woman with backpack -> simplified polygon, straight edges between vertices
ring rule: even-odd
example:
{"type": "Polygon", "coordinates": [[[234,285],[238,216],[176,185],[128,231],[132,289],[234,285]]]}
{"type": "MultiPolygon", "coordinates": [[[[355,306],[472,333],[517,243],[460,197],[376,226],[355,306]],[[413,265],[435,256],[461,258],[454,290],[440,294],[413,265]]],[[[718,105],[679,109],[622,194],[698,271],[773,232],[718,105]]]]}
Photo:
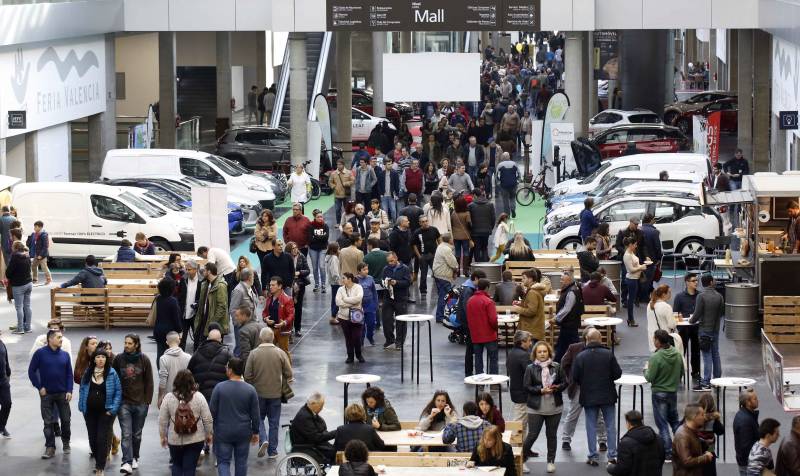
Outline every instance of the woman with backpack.
{"type": "Polygon", "coordinates": [[[87,428],[90,449],[95,461],[94,475],[103,475],[109,451],[110,441],[109,434],[112,430],[113,419],[119,410],[122,400],[122,387],[116,371],[110,365],[108,352],[103,349],[99,349],[94,352],[88,367],[82,376],[80,382],[78,408],[84,416],[87,428]]]}
{"type": "Polygon", "coordinates": [[[162,447],[169,448],[172,463],[171,470],[173,476],[194,476],[196,471],[198,459],[205,443],[211,444],[213,428],[212,416],[206,399],[199,390],[191,371],[183,370],[176,375],[172,392],[164,397],[159,413],[159,430],[162,447]]]}

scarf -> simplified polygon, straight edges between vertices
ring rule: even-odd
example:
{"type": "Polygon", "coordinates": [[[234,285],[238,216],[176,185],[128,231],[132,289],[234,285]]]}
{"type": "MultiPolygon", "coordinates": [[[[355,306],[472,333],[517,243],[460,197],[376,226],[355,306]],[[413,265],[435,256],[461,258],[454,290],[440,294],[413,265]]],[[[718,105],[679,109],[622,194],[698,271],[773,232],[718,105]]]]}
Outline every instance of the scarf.
{"type": "Polygon", "coordinates": [[[138,363],[141,357],[141,353],[142,352],[138,351],[133,353],[123,352],[123,354],[127,362],[130,364],[133,364],[138,363]]]}
{"type": "Polygon", "coordinates": [[[549,368],[552,364],[552,359],[547,359],[549,360],[543,362],[535,360],[533,364],[541,368],[541,375],[542,387],[549,387],[553,382],[553,378],[550,372],[549,368]]]}

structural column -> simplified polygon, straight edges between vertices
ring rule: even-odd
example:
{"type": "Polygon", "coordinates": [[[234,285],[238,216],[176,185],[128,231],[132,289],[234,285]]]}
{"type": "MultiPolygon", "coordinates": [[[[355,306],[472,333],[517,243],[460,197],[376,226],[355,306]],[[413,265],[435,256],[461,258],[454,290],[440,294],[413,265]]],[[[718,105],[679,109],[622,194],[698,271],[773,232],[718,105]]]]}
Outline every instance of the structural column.
{"type": "Polygon", "coordinates": [[[267,83],[267,67],[266,38],[267,32],[261,31],[256,31],[256,83],[258,86],[259,92],[265,87],[270,87],[267,83]]]}
{"type": "MultiPolygon", "coordinates": [[[[351,33],[347,31],[338,31],[336,35],[336,71],[337,105],[336,115],[337,133],[336,144],[342,150],[345,163],[349,164],[352,157],[352,114],[350,105],[352,104],[352,80],[351,33]]],[[[401,48],[410,47],[410,31],[407,38],[401,35],[401,48]]]]}
{"type": "Polygon", "coordinates": [[[759,45],[758,54],[753,54],[753,64],[754,70],[760,73],[753,75],[753,151],[754,172],[770,171],[770,131],[771,119],[770,114],[771,104],[770,99],[771,77],[772,41],[771,35],[763,30],[754,30],[753,45],[759,45]]]}
{"type": "Polygon", "coordinates": [[[753,114],[753,30],[738,30],[737,75],[738,107],[737,119],[738,123],[738,147],[742,149],[744,157],[750,161],[754,161],[753,150],[753,138],[752,134],[753,114]]]}
{"type": "Polygon", "coordinates": [[[177,115],[176,78],[176,37],[175,32],[158,32],[159,56],[159,147],[172,149],[176,147],[176,134],[175,119],[177,115]]]}
{"type": "Polygon", "coordinates": [[[400,32],[400,53],[410,53],[413,51],[412,46],[412,33],[407,31],[403,31],[405,32],[400,32]]]}
{"type": "Polygon", "coordinates": [[[687,73],[688,63],[692,62],[696,64],[698,60],[697,51],[697,44],[696,29],[685,29],[684,47],[685,55],[683,64],[680,69],[687,73]]]}
{"type": "Polygon", "coordinates": [[[307,145],[307,124],[309,107],[308,102],[307,79],[306,33],[290,33],[289,37],[290,59],[289,93],[290,117],[290,137],[291,159],[293,165],[301,164],[308,160],[307,145]]]}
{"type": "Polygon", "coordinates": [[[476,53],[480,52],[479,39],[479,32],[475,31],[470,32],[469,53],[476,53]]]}
{"type": "Polygon", "coordinates": [[[479,46],[480,50],[482,56],[484,54],[483,53],[489,45],[489,32],[487,31],[481,31],[480,34],[480,44],[479,46]]]}
{"type": "Polygon", "coordinates": [[[587,125],[589,119],[598,113],[598,108],[597,81],[594,76],[593,60],[594,48],[593,36],[592,32],[586,32],[586,37],[584,54],[586,59],[584,63],[586,67],[586,71],[584,77],[588,82],[588,93],[587,98],[588,102],[585,113],[587,125]]]}
{"type": "Polygon", "coordinates": [[[666,30],[627,30],[621,33],[620,64],[622,99],[622,108],[626,109],[639,108],[645,108],[654,111],[663,111],[664,103],[664,97],[661,93],[653,94],[664,90],[666,59],[666,30]]]}
{"type": "Polygon", "coordinates": [[[570,31],[565,34],[565,90],[570,102],[570,106],[565,121],[574,123],[574,129],[576,137],[584,135],[586,125],[584,109],[585,103],[584,99],[584,94],[589,95],[585,90],[587,86],[583,66],[584,61],[587,57],[584,41],[585,32],[576,32],[570,31]]]}
{"type": "Polygon", "coordinates": [[[739,30],[733,29],[728,29],[727,54],[727,63],[728,67],[727,84],[724,88],[733,92],[738,89],[738,34],[739,30]]]}
{"type": "Polygon", "coordinates": [[[35,182],[39,180],[38,173],[39,168],[38,165],[38,131],[33,131],[25,134],[25,182],[35,182]]]}
{"type": "Polygon", "coordinates": [[[231,106],[232,90],[231,65],[231,32],[216,32],[216,107],[217,111],[216,128],[216,137],[221,137],[227,129],[229,129],[232,123],[232,110],[231,106]]]}
{"type": "Polygon", "coordinates": [[[664,100],[665,104],[672,103],[674,97],[676,77],[675,68],[675,30],[668,30],[667,34],[666,53],[666,64],[664,69],[665,77],[664,82],[665,86],[664,93],[664,100]]]}
{"type": "Polygon", "coordinates": [[[713,28],[709,30],[708,58],[709,80],[709,90],[717,90],[717,84],[719,77],[719,69],[718,60],[716,52],[716,43],[717,31],[713,28]],[[716,75],[717,79],[714,79],[716,75]]]}
{"type": "Polygon", "coordinates": [[[102,166],[106,152],[111,149],[116,148],[116,110],[115,33],[105,34],[105,63],[106,101],[105,112],[89,116],[88,121],[88,132],[89,180],[96,180],[100,177],[102,166]]]}
{"type": "Polygon", "coordinates": [[[372,32],[373,86],[373,115],[377,117],[386,117],[386,112],[385,102],[383,94],[383,55],[385,51],[386,39],[386,32],[372,32]]]}

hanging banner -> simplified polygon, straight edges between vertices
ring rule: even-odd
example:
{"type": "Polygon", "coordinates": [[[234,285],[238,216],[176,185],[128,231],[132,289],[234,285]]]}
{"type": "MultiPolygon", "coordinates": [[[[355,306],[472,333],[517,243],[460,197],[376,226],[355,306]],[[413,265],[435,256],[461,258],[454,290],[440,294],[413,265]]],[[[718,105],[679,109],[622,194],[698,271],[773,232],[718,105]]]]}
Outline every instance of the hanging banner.
{"type": "Polygon", "coordinates": [[[559,92],[551,96],[546,110],[543,127],[542,141],[541,152],[541,160],[544,164],[547,157],[552,157],[551,142],[551,137],[549,133],[551,123],[563,121],[568,111],[570,104],[569,98],[563,93],[559,92]]]}
{"type": "Polygon", "coordinates": [[[720,129],[721,119],[721,112],[717,111],[710,114],[707,119],[706,130],[707,150],[709,158],[712,164],[712,166],[718,162],[719,158],[720,129]]]}
{"type": "Polygon", "coordinates": [[[594,49],[593,53],[594,73],[594,79],[599,80],[617,80],[619,68],[619,38],[618,31],[593,31],[593,37],[594,49]]]}
{"type": "MultiPolygon", "coordinates": [[[[329,104],[323,94],[319,94],[314,98],[313,109],[316,120],[319,124],[319,128],[321,132],[323,142],[331,166],[335,168],[336,164],[333,163],[333,147],[331,127],[331,117],[329,104]]],[[[308,149],[310,155],[313,149],[308,149]]],[[[313,160],[313,154],[311,158],[313,160]]]]}
{"type": "Polygon", "coordinates": [[[310,162],[306,168],[307,173],[312,177],[319,180],[320,174],[320,162],[321,154],[315,151],[319,151],[322,143],[321,124],[315,121],[307,121],[307,147],[310,162]]]}

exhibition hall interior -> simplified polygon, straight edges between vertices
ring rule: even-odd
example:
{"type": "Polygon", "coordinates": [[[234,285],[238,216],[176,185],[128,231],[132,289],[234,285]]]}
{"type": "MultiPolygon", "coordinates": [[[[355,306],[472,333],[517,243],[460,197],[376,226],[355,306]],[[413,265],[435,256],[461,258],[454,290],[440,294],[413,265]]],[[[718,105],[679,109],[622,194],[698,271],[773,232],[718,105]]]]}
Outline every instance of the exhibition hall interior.
{"type": "Polygon", "coordinates": [[[0,286],[6,290],[0,315],[0,474],[189,476],[247,474],[291,476],[522,474],[705,475],[800,476],[800,0],[0,0],[0,286]]]}

